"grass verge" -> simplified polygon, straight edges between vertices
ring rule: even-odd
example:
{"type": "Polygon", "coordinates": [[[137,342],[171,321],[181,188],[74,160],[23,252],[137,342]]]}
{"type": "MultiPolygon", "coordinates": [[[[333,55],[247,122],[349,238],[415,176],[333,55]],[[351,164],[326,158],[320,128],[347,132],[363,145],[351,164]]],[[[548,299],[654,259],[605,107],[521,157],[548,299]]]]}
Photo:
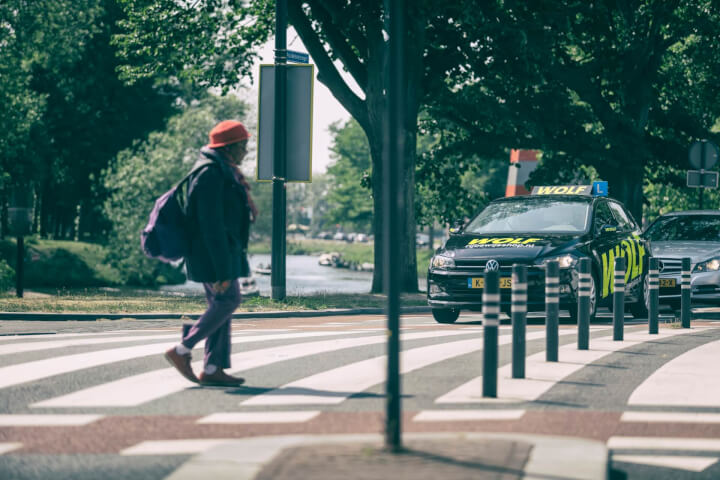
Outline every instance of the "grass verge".
{"type": "MultiPolygon", "coordinates": [[[[25,291],[25,298],[17,298],[8,293],[0,295],[0,312],[80,313],[202,313],[206,307],[204,296],[139,290],[102,288],[53,291],[25,291]]],[[[368,294],[332,294],[328,293],[309,296],[289,296],[283,301],[278,301],[265,297],[252,297],[245,300],[236,312],[315,310],[357,308],[380,308],[386,306],[388,298],[384,295],[368,294]]],[[[404,294],[402,298],[402,306],[427,306],[425,294],[404,294]]]]}

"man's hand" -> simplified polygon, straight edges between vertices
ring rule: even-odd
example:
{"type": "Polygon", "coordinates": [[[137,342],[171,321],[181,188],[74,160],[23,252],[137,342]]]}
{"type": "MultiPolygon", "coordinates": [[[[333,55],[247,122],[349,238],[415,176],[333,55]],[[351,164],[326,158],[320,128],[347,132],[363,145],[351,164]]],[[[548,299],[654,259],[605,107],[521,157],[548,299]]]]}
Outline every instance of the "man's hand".
{"type": "Polygon", "coordinates": [[[220,281],[213,283],[212,282],[211,288],[215,294],[221,294],[225,292],[229,287],[231,282],[230,280],[223,280],[225,281],[220,281]]]}

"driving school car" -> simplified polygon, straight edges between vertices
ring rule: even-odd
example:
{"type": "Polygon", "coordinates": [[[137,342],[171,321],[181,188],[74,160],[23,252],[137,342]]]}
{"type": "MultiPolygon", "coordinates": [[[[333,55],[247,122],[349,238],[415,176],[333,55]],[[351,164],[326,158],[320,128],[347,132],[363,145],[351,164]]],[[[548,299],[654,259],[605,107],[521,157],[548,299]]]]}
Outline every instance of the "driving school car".
{"type": "Polygon", "coordinates": [[[647,287],[645,283],[650,249],[633,217],[619,201],[606,197],[607,185],[604,181],[590,186],[549,186],[535,187],[530,195],[503,198],[493,201],[464,226],[451,231],[451,236],[432,258],[428,271],[428,301],[435,319],[441,323],[454,323],[462,310],[481,311],[485,271],[497,270],[500,274],[501,310],[508,314],[511,306],[511,271],[514,264],[526,265],[528,269],[528,311],[540,311],[545,309],[545,265],[552,260],[558,261],[560,269],[560,308],[567,310],[573,320],[577,321],[578,262],[580,258],[591,258],[590,317],[594,319],[598,306],[612,304],[614,261],[616,257],[626,257],[626,302],[634,316],[646,316],[647,287]]]}
{"type": "Polygon", "coordinates": [[[668,305],[675,310],[680,309],[681,289],[681,265],[683,257],[689,257],[691,261],[691,296],[693,304],[720,304],[720,212],[708,210],[669,213],[658,217],[647,229],[644,235],[651,243],[652,255],[658,258],[660,274],[659,283],[660,303],[668,305]]]}

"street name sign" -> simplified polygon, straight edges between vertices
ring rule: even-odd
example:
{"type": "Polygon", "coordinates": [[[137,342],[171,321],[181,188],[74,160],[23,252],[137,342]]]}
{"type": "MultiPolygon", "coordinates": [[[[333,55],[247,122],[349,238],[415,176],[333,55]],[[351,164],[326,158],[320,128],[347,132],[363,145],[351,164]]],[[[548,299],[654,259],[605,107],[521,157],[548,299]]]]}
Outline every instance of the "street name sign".
{"type": "MultiPolygon", "coordinates": [[[[311,182],[313,86],[314,66],[307,64],[285,65],[287,73],[287,109],[286,113],[287,143],[287,157],[286,182],[311,182]]],[[[258,144],[256,177],[257,181],[273,181],[273,162],[275,139],[275,64],[260,66],[260,78],[258,110],[258,144]]]]}
{"type": "Polygon", "coordinates": [[[290,50],[287,50],[287,61],[296,63],[305,64],[309,63],[309,54],[302,52],[290,50]]]}

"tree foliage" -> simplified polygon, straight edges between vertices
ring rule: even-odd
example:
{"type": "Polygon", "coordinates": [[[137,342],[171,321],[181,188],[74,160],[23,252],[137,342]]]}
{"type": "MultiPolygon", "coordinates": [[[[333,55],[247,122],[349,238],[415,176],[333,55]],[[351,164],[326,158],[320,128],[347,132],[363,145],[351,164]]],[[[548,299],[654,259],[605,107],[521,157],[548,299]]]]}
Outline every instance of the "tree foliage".
{"type": "Polygon", "coordinates": [[[219,97],[210,96],[194,103],[168,121],[167,127],[163,130],[152,132],[145,140],[136,142],[132,147],[121,151],[112,166],[103,172],[103,183],[110,195],[104,205],[105,214],[112,224],[109,245],[111,264],[121,272],[124,282],[132,284],[151,285],[173,281],[184,281],[184,277],[167,264],[145,258],[139,246],[140,233],[147,222],[149,214],[156,199],[181,179],[190,169],[198,157],[200,148],[207,143],[208,133],[212,127],[220,121],[228,119],[242,119],[246,110],[245,105],[233,97],[219,97]]]}

